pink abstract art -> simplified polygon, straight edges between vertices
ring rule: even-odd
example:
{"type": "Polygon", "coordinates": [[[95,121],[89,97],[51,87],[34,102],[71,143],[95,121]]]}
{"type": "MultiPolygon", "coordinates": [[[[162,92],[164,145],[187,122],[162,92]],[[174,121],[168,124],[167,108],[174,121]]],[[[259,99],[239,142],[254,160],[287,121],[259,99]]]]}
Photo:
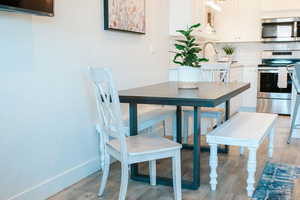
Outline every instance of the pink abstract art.
{"type": "Polygon", "coordinates": [[[105,0],[105,13],[106,11],[105,18],[105,25],[106,29],[111,29],[125,31],[141,33],[145,33],[145,0],[105,0]]]}

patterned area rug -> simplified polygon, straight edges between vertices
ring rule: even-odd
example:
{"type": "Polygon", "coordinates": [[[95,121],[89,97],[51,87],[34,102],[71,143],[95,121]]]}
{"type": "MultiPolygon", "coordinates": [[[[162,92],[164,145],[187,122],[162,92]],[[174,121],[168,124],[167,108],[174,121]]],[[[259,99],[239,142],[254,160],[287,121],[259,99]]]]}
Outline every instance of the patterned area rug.
{"type": "Polygon", "coordinates": [[[259,181],[253,196],[253,200],[293,200],[293,195],[295,182],[297,178],[300,178],[300,167],[285,164],[281,164],[271,163],[268,162],[265,167],[262,175],[259,181]]]}

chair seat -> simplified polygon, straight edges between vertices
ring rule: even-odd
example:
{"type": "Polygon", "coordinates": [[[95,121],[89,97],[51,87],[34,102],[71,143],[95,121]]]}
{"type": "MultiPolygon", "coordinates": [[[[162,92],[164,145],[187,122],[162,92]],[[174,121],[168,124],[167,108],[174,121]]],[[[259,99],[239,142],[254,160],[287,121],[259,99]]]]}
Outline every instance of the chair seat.
{"type": "MultiPolygon", "coordinates": [[[[126,138],[127,149],[129,155],[134,155],[156,153],[172,150],[179,149],[183,146],[182,145],[162,137],[151,135],[138,135],[136,136],[131,136],[126,138]]],[[[120,145],[119,140],[116,139],[109,141],[109,145],[113,148],[119,152],[120,150],[120,145]]]]}

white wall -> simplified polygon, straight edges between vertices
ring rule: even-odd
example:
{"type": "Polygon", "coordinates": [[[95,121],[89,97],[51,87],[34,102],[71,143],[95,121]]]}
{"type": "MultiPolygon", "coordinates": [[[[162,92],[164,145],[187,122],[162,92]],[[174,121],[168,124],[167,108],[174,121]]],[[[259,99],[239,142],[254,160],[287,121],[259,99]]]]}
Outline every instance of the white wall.
{"type": "Polygon", "coordinates": [[[135,87],[167,80],[168,56],[168,18],[169,14],[168,1],[161,1],[157,0],[147,1],[147,35],[140,35],[107,31],[103,31],[103,22],[102,1],[96,0],[83,1],[79,0],[56,1],[55,18],[0,12],[0,53],[1,57],[0,72],[0,105],[1,109],[0,118],[0,199],[41,200],[86,176],[98,170],[97,136],[93,128],[95,105],[93,94],[86,75],[87,66],[103,66],[112,67],[119,89],[135,87]],[[150,45],[155,51],[154,55],[150,51],[150,45]]]}

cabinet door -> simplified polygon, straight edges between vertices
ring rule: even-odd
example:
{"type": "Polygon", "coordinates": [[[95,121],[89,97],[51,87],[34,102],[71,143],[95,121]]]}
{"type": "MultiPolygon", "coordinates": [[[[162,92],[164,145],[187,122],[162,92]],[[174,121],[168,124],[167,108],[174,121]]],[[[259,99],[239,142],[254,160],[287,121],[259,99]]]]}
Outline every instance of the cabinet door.
{"type": "Polygon", "coordinates": [[[238,11],[238,7],[237,0],[230,0],[220,5],[222,9],[220,12],[215,12],[215,28],[218,36],[222,42],[226,41],[234,41],[238,40],[239,35],[238,35],[237,31],[239,24],[238,20],[240,20],[236,17],[240,14],[235,13],[238,11]]]}
{"type": "Polygon", "coordinates": [[[176,30],[182,29],[186,29],[186,27],[192,23],[192,0],[173,0],[171,1],[170,2],[170,34],[173,35],[177,35],[176,30]]]}
{"type": "Polygon", "coordinates": [[[260,5],[259,1],[255,0],[248,0],[246,1],[238,1],[238,6],[239,16],[236,17],[240,20],[238,20],[238,29],[237,29],[240,41],[257,41],[261,40],[261,27],[260,8],[259,10],[260,5]]]}
{"type": "Polygon", "coordinates": [[[260,4],[258,0],[240,1],[242,0],[230,0],[232,1],[227,1],[221,4],[222,10],[216,13],[215,20],[215,26],[216,30],[221,42],[239,42],[260,41],[260,32],[261,28],[260,19],[260,4]]]}
{"type": "Polygon", "coordinates": [[[295,10],[300,9],[300,7],[299,0],[283,0],[285,1],[277,0],[261,0],[261,10],[264,11],[278,11],[291,10],[295,10]]]}
{"type": "Polygon", "coordinates": [[[177,30],[181,29],[185,29],[189,26],[193,24],[199,23],[203,24],[204,20],[204,15],[205,11],[204,6],[204,1],[194,0],[171,0],[170,3],[170,34],[173,35],[177,35],[177,30]]]}
{"type": "Polygon", "coordinates": [[[250,83],[250,89],[246,90],[243,94],[243,102],[242,107],[248,108],[252,110],[256,110],[257,100],[257,82],[258,74],[256,66],[246,66],[243,73],[243,82],[248,83],[250,83]]]}

